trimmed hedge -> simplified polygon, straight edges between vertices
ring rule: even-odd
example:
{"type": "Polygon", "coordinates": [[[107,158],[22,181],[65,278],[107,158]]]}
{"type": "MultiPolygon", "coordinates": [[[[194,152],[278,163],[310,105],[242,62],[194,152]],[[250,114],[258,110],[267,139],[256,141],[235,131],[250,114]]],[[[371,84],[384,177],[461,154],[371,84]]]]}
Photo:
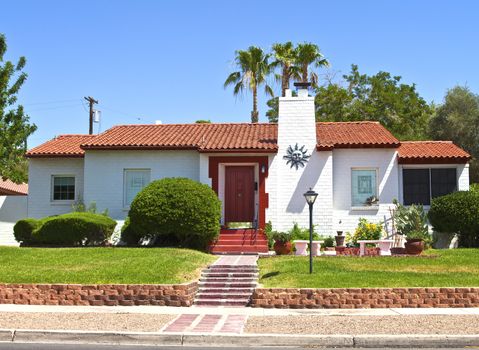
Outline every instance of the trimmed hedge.
{"type": "Polygon", "coordinates": [[[27,244],[34,242],[33,233],[34,231],[41,227],[43,220],[39,220],[31,218],[25,218],[27,219],[22,219],[17,222],[14,226],[13,230],[14,236],[16,241],[20,243],[27,244]]]}
{"type": "Polygon", "coordinates": [[[218,236],[220,229],[221,204],[215,192],[208,186],[186,178],[166,178],[152,182],[141,191],[140,191],[133,201],[129,213],[129,224],[123,231],[122,239],[126,242],[137,242],[141,239],[154,238],[159,242],[168,245],[174,244],[185,247],[204,249],[218,236]]]}
{"type": "Polygon", "coordinates": [[[77,212],[44,218],[39,220],[31,219],[20,220],[14,227],[14,232],[16,240],[26,245],[37,245],[41,244],[67,246],[80,246],[85,245],[90,246],[102,244],[110,238],[116,225],[116,221],[106,216],[102,215],[84,212],[77,212]]]}
{"type": "Polygon", "coordinates": [[[459,245],[462,247],[479,247],[479,193],[470,191],[460,191],[432,199],[431,207],[428,213],[429,220],[435,231],[449,233],[459,233],[459,245]]]}

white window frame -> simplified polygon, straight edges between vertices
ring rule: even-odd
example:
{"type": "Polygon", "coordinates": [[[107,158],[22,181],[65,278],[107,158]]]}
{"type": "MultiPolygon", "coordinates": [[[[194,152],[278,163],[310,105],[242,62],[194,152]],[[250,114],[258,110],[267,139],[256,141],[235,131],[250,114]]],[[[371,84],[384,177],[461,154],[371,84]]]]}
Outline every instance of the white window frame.
{"type": "Polygon", "coordinates": [[[50,200],[51,202],[60,204],[62,203],[67,204],[74,203],[77,198],[77,179],[75,175],[71,174],[53,174],[55,175],[51,175],[51,181],[50,200]],[[74,180],[74,198],[72,199],[63,200],[59,199],[54,199],[54,192],[55,178],[66,178],[64,177],[73,178],[74,180]]]}
{"type": "Polygon", "coordinates": [[[129,210],[131,205],[127,203],[127,173],[130,172],[149,172],[149,184],[151,181],[151,168],[127,168],[123,169],[123,206],[124,210],[129,210]]]}
{"type": "Polygon", "coordinates": [[[350,190],[351,210],[378,210],[380,201],[379,190],[379,168],[377,167],[352,167],[350,173],[350,190]],[[362,206],[354,205],[353,204],[353,171],[357,171],[355,170],[364,170],[375,171],[376,177],[376,195],[379,201],[379,203],[374,205],[369,206],[365,204],[361,205],[362,206]]]}

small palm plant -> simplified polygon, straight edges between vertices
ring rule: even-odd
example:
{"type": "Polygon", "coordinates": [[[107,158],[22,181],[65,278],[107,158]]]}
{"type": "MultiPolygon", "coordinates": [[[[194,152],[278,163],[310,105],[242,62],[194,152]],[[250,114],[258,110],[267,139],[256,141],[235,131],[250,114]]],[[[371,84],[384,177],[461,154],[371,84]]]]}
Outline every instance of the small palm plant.
{"type": "Polygon", "coordinates": [[[253,95],[253,109],[251,113],[251,123],[257,123],[259,118],[258,105],[258,88],[264,84],[264,92],[272,97],[275,96],[272,89],[267,83],[267,77],[271,74],[273,67],[269,62],[270,54],[265,53],[260,47],[251,46],[246,50],[240,50],[236,51],[235,63],[239,70],[230,74],[224,84],[224,88],[226,88],[230,85],[234,85],[233,92],[235,96],[241,94],[245,89],[249,89],[253,95]]]}

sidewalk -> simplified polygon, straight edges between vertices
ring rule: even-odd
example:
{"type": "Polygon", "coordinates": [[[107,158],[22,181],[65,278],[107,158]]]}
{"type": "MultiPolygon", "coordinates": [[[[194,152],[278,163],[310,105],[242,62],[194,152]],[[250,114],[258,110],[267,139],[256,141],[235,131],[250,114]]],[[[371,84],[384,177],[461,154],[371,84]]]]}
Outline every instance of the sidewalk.
{"type": "Polygon", "coordinates": [[[433,347],[446,346],[479,346],[479,309],[334,309],[304,310],[243,308],[191,307],[187,308],[146,306],[116,307],[49,306],[33,305],[6,305],[0,305],[0,337],[0,341],[31,342],[37,341],[46,342],[97,343],[171,345],[224,346],[228,345],[257,346],[304,345],[354,347],[401,346],[433,347]]]}

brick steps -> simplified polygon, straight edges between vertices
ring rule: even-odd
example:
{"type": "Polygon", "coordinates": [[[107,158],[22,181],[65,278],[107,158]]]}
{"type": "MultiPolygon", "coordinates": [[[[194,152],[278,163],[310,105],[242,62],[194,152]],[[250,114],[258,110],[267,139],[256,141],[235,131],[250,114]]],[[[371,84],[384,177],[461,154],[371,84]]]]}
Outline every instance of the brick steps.
{"type": "Polygon", "coordinates": [[[229,254],[233,255],[240,254],[249,254],[268,253],[268,247],[267,238],[263,233],[259,233],[256,229],[222,229],[218,238],[210,247],[211,254],[229,254]]]}
{"type": "Polygon", "coordinates": [[[202,271],[201,277],[199,283],[199,289],[194,301],[194,305],[203,306],[245,306],[249,304],[254,289],[257,285],[258,275],[258,268],[254,265],[213,265],[202,271]]]}

